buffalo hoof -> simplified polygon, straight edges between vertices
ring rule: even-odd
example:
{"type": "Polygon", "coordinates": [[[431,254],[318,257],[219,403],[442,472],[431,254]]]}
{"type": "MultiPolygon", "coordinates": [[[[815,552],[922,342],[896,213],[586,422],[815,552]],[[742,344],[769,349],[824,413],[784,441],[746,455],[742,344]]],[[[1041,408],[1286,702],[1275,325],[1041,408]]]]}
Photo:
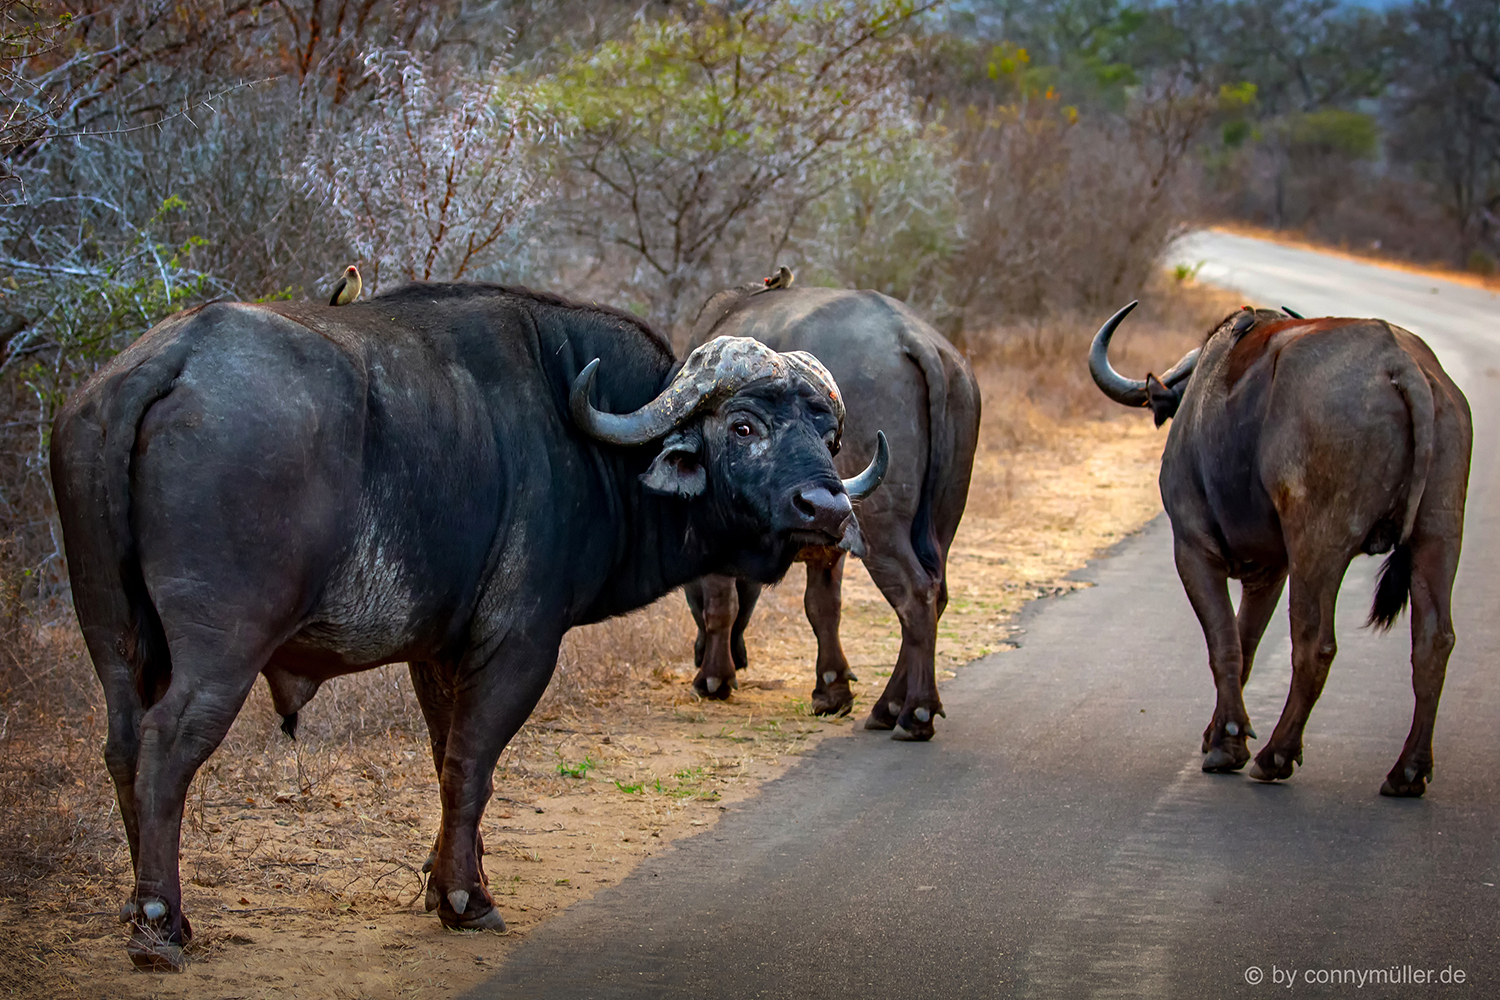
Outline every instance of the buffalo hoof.
{"type": "Polygon", "coordinates": [[[935,709],[922,706],[903,711],[899,717],[892,738],[898,740],[914,742],[924,742],[932,739],[935,734],[935,716],[946,715],[940,707],[935,709]]]}
{"type": "Polygon", "coordinates": [[[1391,797],[1420,797],[1424,795],[1427,783],[1432,775],[1429,769],[1425,774],[1418,767],[1409,765],[1403,769],[1398,766],[1387,777],[1380,788],[1380,795],[1391,797]]]}
{"type": "Polygon", "coordinates": [[[502,932],[507,928],[487,891],[482,888],[475,892],[458,889],[442,894],[429,884],[426,901],[429,908],[436,908],[442,926],[449,930],[472,931],[488,930],[502,932]]]}
{"type": "Polygon", "coordinates": [[[148,899],[143,902],[128,902],[121,910],[121,916],[128,919],[132,926],[132,932],[127,951],[135,967],[146,971],[167,972],[181,971],[186,963],[183,945],[192,937],[191,926],[185,917],[181,919],[178,930],[173,930],[170,910],[164,900],[148,899]]]}
{"type": "Polygon", "coordinates": [[[1203,772],[1216,773],[1227,773],[1237,771],[1243,768],[1250,758],[1249,751],[1242,740],[1227,741],[1217,747],[1212,747],[1205,756],[1201,766],[1203,772]]]}
{"type": "Polygon", "coordinates": [[[183,945],[157,940],[133,936],[127,950],[134,967],[140,970],[150,972],[181,972],[187,966],[183,945]]]}
{"type": "Polygon", "coordinates": [[[1250,777],[1256,780],[1267,782],[1287,779],[1293,775],[1296,765],[1301,762],[1301,754],[1291,755],[1268,747],[1259,754],[1248,772],[1250,777]]]}
{"type": "Polygon", "coordinates": [[[875,731],[890,731],[896,727],[903,706],[898,702],[887,702],[882,700],[877,702],[872,708],[864,723],[864,729],[875,731]]]}
{"type": "Polygon", "coordinates": [[[701,698],[717,700],[726,700],[730,698],[734,685],[733,681],[717,677],[706,677],[700,674],[693,679],[692,686],[696,694],[701,698]]]}
{"type": "Polygon", "coordinates": [[[825,687],[820,687],[813,691],[811,705],[813,714],[821,716],[844,716],[849,714],[854,704],[854,697],[847,679],[839,679],[825,687]]]}
{"type": "Polygon", "coordinates": [[[507,930],[507,926],[498,909],[492,905],[489,909],[478,914],[467,913],[455,922],[443,921],[443,926],[447,929],[466,932],[491,931],[504,934],[507,930]]]}

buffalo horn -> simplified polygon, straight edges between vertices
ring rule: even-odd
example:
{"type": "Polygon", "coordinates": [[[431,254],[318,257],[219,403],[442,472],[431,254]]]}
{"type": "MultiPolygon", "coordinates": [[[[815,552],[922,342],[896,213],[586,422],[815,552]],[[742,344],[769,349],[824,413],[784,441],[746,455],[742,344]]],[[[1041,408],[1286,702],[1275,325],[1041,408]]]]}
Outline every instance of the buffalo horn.
{"type": "MultiPolygon", "coordinates": [[[[1126,378],[1115,371],[1108,360],[1108,349],[1112,336],[1123,319],[1138,305],[1138,301],[1132,301],[1107,320],[1097,333],[1092,343],[1089,356],[1089,370],[1096,384],[1112,400],[1128,406],[1146,406],[1151,402],[1146,381],[1126,378]]],[[[1188,379],[1194,371],[1201,349],[1193,349],[1158,379],[1166,388],[1174,388],[1188,379]]]]}
{"type": "Polygon", "coordinates": [[[852,502],[862,500],[874,492],[882,482],[887,470],[889,461],[889,450],[886,437],[882,431],[877,431],[877,450],[868,467],[854,478],[843,480],[843,485],[852,502]]]}
{"type": "Polygon", "coordinates": [[[1160,381],[1168,388],[1173,388],[1178,384],[1187,380],[1191,375],[1196,365],[1201,349],[1195,348],[1186,355],[1175,365],[1160,377],[1160,381]]]}
{"type": "Polygon", "coordinates": [[[695,409],[709,388],[690,379],[676,378],[658,397],[630,414],[610,414],[592,407],[590,399],[600,360],[596,358],[584,368],[573,384],[570,396],[570,411],[577,426],[593,438],[615,445],[639,445],[662,437],[695,409]]]}
{"type": "Polygon", "coordinates": [[[1094,337],[1089,354],[1089,370],[1096,384],[1107,397],[1121,404],[1131,406],[1146,406],[1149,402],[1149,395],[1145,381],[1126,378],[1114,370],[1108,359],[1108,346],[1115,331],[1123,319],[1138,305],[1138,301],[1132,301],[1107,320],[1094,337]]]}

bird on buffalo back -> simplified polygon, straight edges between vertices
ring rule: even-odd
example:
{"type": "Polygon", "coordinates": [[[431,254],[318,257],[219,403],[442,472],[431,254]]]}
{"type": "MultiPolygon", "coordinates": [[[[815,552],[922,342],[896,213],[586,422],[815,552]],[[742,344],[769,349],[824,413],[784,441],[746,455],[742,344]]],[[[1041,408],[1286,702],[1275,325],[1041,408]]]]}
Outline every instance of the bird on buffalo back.
{"type": "Polygon", "coordinates": [[[793,284],[794,275],[791,269],[782,264],[774,275],[763,279],[764,286],[768,290],[789,288],[793,284]]]}
{"type": "Polygon", "coordinates": [[[329,302],[330,306],[341,306],[349,304],[357,300],[361,292],[362,286],[361,276],[356,266],[351,264],[345,270],[343,274],[334,286],[329,302]]]}

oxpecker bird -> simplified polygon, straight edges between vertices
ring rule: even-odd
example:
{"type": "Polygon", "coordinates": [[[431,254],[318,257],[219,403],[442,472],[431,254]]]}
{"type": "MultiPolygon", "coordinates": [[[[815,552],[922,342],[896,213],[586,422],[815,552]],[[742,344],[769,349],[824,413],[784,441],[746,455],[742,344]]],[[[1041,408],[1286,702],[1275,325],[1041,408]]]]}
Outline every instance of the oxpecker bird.
{"type": "Polygon", "coordinates": [[[767,289],[781,289],[788,288],[793,284],[794,275],[790,268],[783,265],[778,268],[777,273],[764,279],[764,284],[767,289]]]}
{"type": "Polygon", "coordinates": [[[344,273],[335,285],[329,302],[330,306],[340,306],[349,304],[357,300],[361,292],[362,284],[360,274],[356,266],[351,264],[346,268],[344,273]]]}

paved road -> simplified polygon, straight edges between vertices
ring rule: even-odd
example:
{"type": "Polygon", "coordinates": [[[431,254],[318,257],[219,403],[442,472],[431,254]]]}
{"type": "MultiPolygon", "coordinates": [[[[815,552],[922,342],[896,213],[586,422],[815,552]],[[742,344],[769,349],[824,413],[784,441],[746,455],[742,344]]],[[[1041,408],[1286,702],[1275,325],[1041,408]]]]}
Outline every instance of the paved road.
{"type": "MultiPolygon", "coordinates": [[[[949,716],[933,743],[914,747],[871,734],[830,740],[754,800],[729,811],[715,828],[645,862],[631,878],[542,926],[474,997],[1084,998],[1089,997],[1500,997],[1500,615],[1495,448],[1500,390],[1500,299],[1476,290],[1218,234],[1200,234],[1178,249],[1181,260],[1206,262],[1202,277],[1242,289],[1251,300],[1312,314],[1382,315],[1427,337],[1475,405],[1476,443],[1466,545],[1455,612],[1458,640],[1437,725],[1436,780],[1423,801],[1388,801],[1376,793],[1408,730],[1412,705],[1404,621],[1388,638],[1358,628],[1368,608],[1376,560],[1357,561],[1343,590],[1339,657],[1308,729],[1305,767],[1283,786],[1200,773],[1197,743],[1213,706],[1203,640],[1171,567],[1168,526],[1160,518],[1084,573],[1099,586],[1031,606],[1021,649],[973,663],[943,689],[949,716]],[[1403,979],[1461,969],[1464,983],[1318,985],[1330,970],[1392,969],[1403,979]],[[1290,969],[1298,974],[1294,990],[1277,981],[1290,969]],[[1251,966],[1266,977],[1258,986],[1246,981],[1251,966]]],[[[1288,687],[1290,648],[1284,611],[1271,625],[1246,700],[1262,733],[1272,728],[1288,687]]]]}

